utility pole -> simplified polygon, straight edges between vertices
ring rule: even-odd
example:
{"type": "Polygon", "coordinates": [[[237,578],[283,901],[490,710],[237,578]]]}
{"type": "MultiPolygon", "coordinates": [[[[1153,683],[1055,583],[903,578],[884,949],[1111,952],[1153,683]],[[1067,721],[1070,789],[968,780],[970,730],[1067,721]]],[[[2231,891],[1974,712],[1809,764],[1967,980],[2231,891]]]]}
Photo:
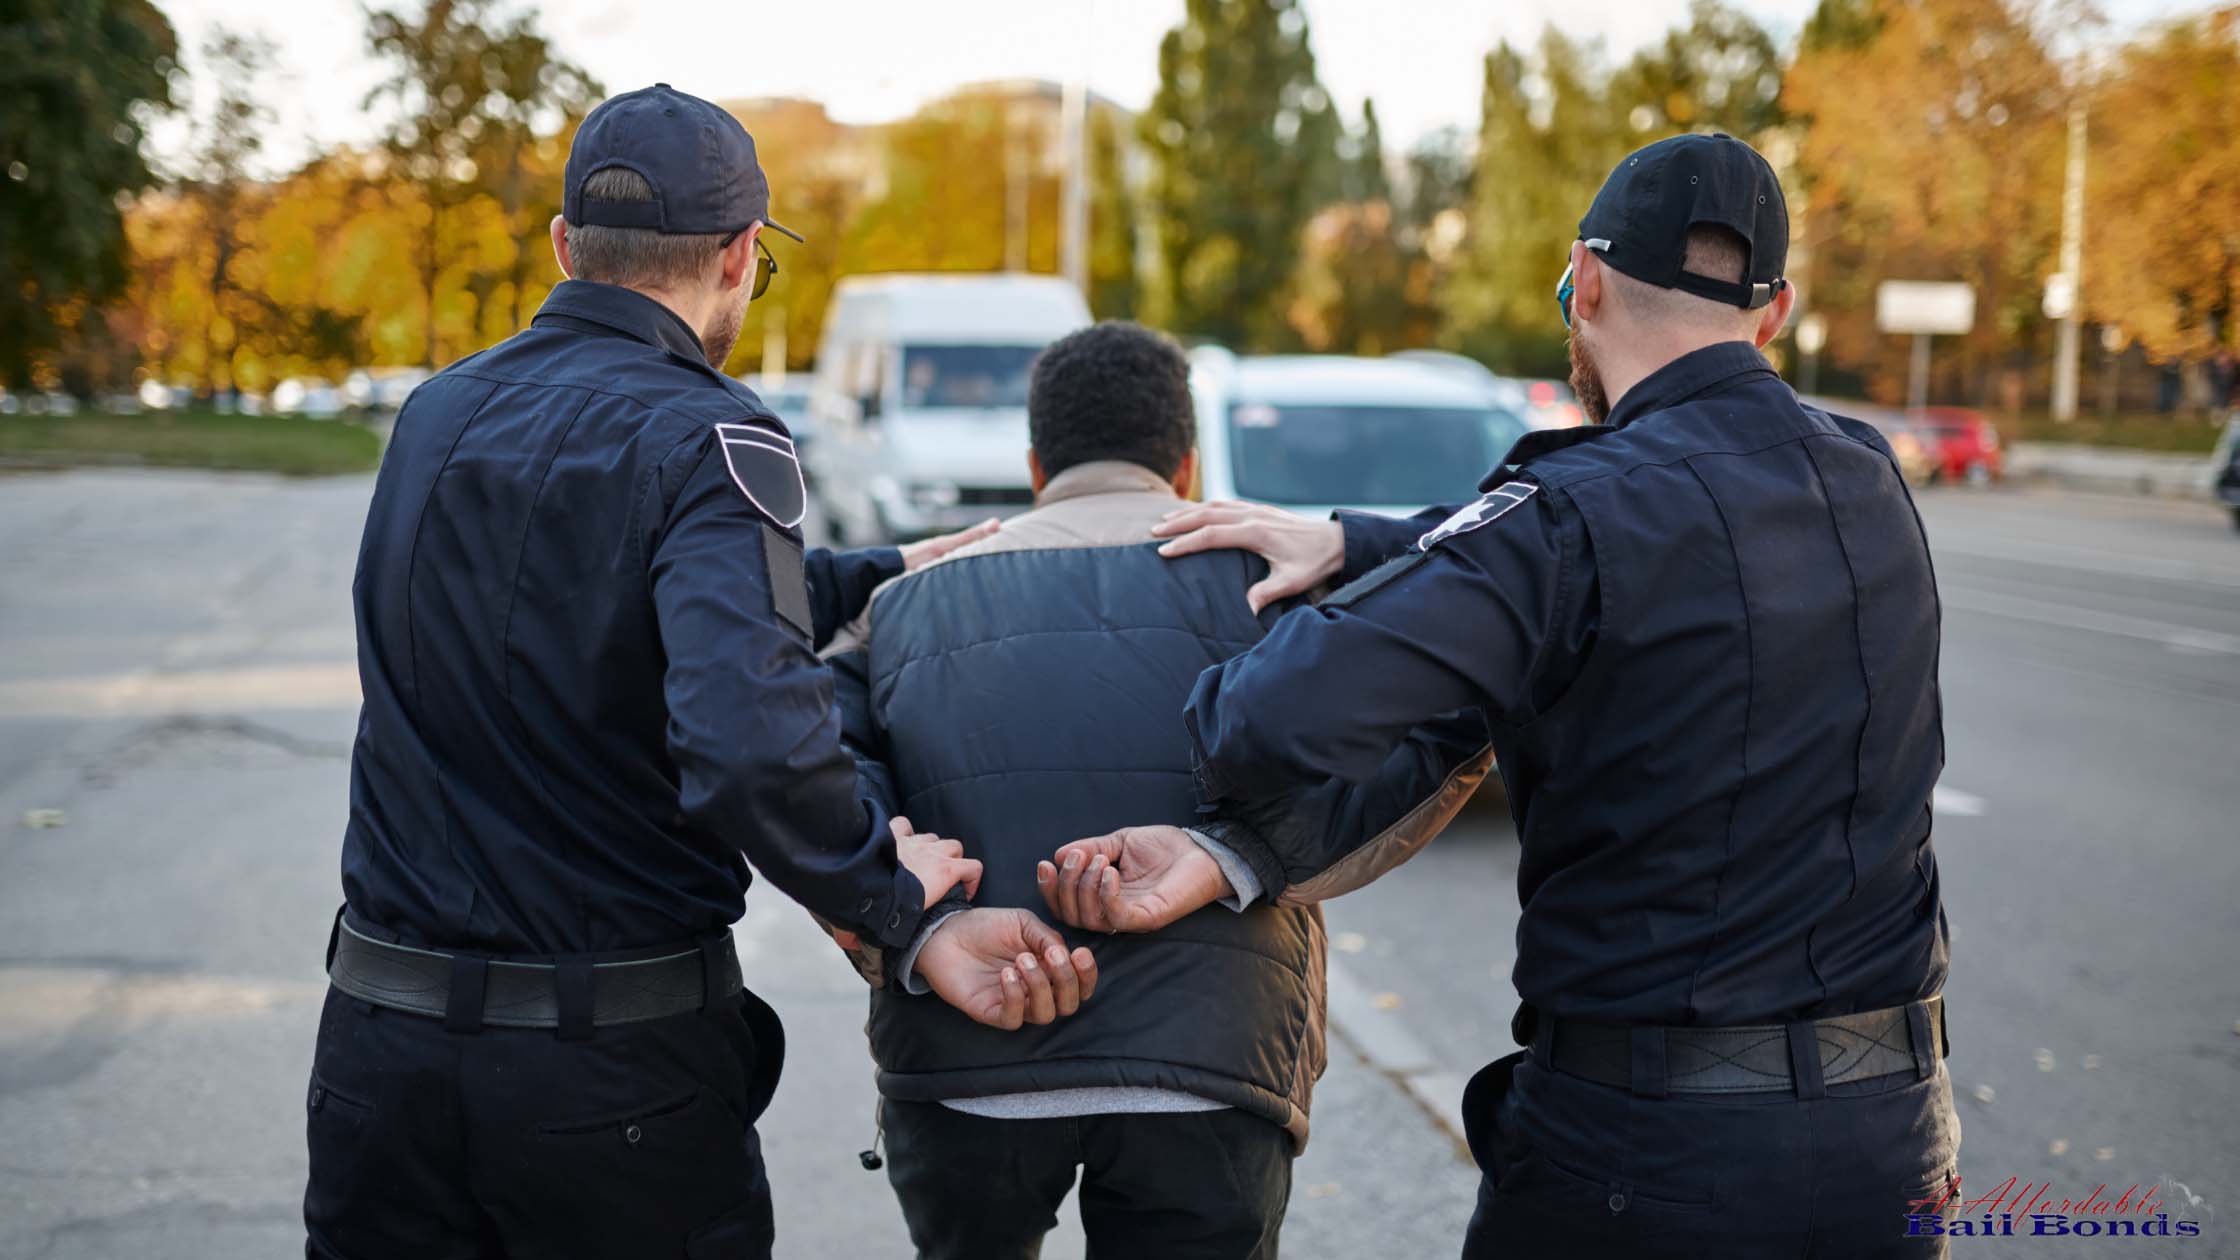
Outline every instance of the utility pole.
{"type": "Polygon", "coordinates": [[[1086,299],[1089,288],[1089,246],[1087,152],[1088,81],[1092,73],[1095,44],[1095,0],[1089,0],[1083,20],[1084,43],[1082,61],[1077,74],[1066,81],[1062,95],[1062,145],[1065,168],[1060,227],[1060,272],[1086,299]]]}
{"type": "Polygon", "coordinates": [[[2052,418],[2057,422],[2072,422],[2077,412],[2080,335],[2081,282],[2086,154],[2086,114],[2081,92],[2071,104],[2068,122],[2068,148],[2063,198],[2059,280],[2064,300],[2060,316],[2051,403],[2052,418]]]}
{"type": "Polygon", "coordinates": [[[760,378],[764,388],[776,390],[783,387],[786,375],[787,335],[784,307],[773,303],[766,312],[760,378]]]}
{"type": "Polygon", "coordinates": [[[1005,124],[1006,140],[1006,162],[1005,269],[1012,272],[1027,272],[1030,258],[1028,244],[1032,158],[1027,136],[1026,119],[1015,104],[1007,107],[1005,124]]]}
{"type": "Polygon", "coordinates": [[[1069,80],[1064,89],[1062,101],[1063,144],[1066,166],[1060,229],[1060,268],[1064,278],[1086,297],[1088,292],[1088,231],[1086,86],[1078,80],[1069,80]]]}

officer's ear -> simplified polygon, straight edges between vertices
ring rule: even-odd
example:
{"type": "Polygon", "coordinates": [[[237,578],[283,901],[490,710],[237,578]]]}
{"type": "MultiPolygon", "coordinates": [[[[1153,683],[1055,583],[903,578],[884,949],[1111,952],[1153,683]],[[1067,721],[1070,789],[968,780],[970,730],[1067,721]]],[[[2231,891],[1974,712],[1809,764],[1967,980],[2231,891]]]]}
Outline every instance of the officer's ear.
{"type": "Polygon", "coordinates": [[[549,226],[556,258],[562,273],[570,278],[574,277],[567,238],[567,225],[563,216],[555,214],[549,226]]]}
{"type": "Polygon", "coordinates": [[[1761,312],[1753,337],[1755,346],[1762,349],[1773,341],[1785,325],[1794,307],[1796,296],[1794,284],[1785,284],[1770,303],[1761,312]]]}
{"type": "Polygon", "coordinates": [[[728,293],[751,279],[755,271],[756,243],[763,225],[757,220],[719,253],[720,267],[719,292],[728,293]]]}
{"type": "Polygon", "coordinates": [[[1573,273],[1573,291],[1572,302],[1573,322],[1592,321],[1598,317],[1606,287],[1603,260],[1581,241],[1574,241],[1571,247],[1571,262],[1573,273]]]}

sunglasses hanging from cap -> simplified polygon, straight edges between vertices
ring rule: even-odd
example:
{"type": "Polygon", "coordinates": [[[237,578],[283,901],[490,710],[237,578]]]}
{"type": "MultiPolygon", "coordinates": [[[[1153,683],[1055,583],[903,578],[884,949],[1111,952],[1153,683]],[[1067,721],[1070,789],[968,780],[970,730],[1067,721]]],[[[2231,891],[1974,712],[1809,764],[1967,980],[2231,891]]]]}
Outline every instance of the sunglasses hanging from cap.
{"type": "MultiPolygon", "coordinates": [[[[750,293],[750,300],[758,299],[764,295],[778,270],[778,263],[759,234],[754,241],[759,255],[755,258],[755,274],[750,293]]],[[[740,229],[725,236],[719,244],[718,249],[728,248],[745,229],[740,229]]]]}

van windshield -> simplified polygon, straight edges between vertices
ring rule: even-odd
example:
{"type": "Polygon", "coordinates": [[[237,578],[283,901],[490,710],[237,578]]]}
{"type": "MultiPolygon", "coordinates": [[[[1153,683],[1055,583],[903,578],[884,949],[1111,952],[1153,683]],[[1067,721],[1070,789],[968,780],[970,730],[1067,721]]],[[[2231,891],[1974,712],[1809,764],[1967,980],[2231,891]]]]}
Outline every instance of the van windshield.
{"type": "Polygon", "coordinates": [[[1023,408],[1026,404],[1031,363],[1043,347],[1039,345],[941,345],[907,345],[903,352],[903,407],[908,408],[1023,408]]]}
{"type": "Polygon", "coordinates": [[[1238,402],[1228,416],[1234,487],[1240,497],[1278,504],[1419,506],[1471,498],[1479,481],[1526,430],[1523,421],[1506,410],[1363,405],[1277,405],[1238,402]]]}

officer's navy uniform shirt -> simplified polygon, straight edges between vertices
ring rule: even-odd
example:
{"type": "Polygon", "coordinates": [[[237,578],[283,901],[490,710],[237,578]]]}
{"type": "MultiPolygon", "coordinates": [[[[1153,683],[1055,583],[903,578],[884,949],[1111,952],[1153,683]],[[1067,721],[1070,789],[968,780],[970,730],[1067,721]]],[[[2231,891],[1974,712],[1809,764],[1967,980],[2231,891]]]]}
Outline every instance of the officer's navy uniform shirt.
{"type": "Polygon", "coordinates": [[[1199,750],[1201,808],[1250,825],[1226,836],[1273,893],[1342,857],[1317,836],[1280,822],[1282,797],[1322,778],[1364,779],[1410,726],[1433,714],[1479,704],[1495,716],[1494,745],[1522,842],[1515,986],[1526,1001],[1557,1015],[1631,1023],[1735,1026],[1891,1006],[1938,992],[1946,972],[1946,942],[1930,833],[1929,795],[1942,766],[1937,600],[1925,539],[1887,447],[1868,427],[1804,407],[1751,346],[1735,341],[1679,358],[1627,392],[1604,426],[1529,435],[1482,487],[1493,496],[1479,523],[1417,547],[1440,514],[1404,521],[1345,514],[1349,575],[1399,554],[1318,606],[1288,615],[1258,647],[1201,677],[1187,714],[1199,750]]]}
{"type": "Polygon", "coordinates": [[[507,953],[564,954],[646,949],[720,930],[739,918],[751,860],[772,882],[817,913],[892,944],[906,942],[921,916],[922,888],[894,863],[884,815],[857,794],[854,764],[840,749],[829,678],[811,647],[859,609],[871,586],[901,570],[897,552],[801,553],[794,521],[766,515],[742,485],[799,483],[783,427],[749,390],[706,366],[698,336],[663,305],[623,288],[570,280],[555,289],[528,330],[433,377],[402,408],[372,496],[354,588],[363,698],[342,873],[352,919],[412,943],[507,953]],[[716,425],[746,425],[763,446],[744,448],[744,483],[730,469],[716,425]]]}

